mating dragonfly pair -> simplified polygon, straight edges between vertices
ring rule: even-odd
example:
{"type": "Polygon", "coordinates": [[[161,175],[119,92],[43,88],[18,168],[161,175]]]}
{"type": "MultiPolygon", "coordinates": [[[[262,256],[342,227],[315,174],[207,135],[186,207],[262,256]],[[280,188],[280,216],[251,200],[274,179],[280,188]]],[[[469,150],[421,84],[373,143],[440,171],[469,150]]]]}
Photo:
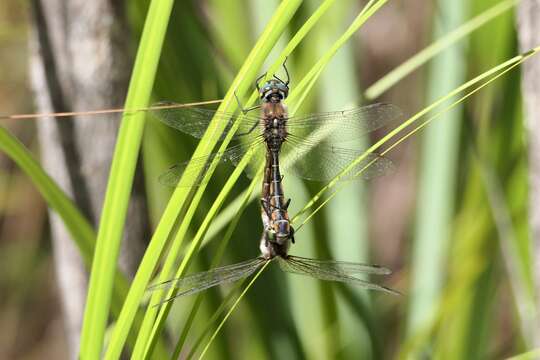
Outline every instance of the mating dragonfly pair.
{"type": "MultiPolygon", "coordinates": [[[[280,159],[282,154],[286,160],[285,166],[292,173],[304,179],[322,181],[333,179],[364,152],[333,146],[334,142],[354,140],[389,123],[399,117],[401,111],[391,104],[376,104],[350,110],[289,117],[283,101],[287,98],[289,90],[289,74],[284,64],[287,80],[282,80],[276,76],[259,86],[262,77],[257,80],[256,87],[260,96],[260,104],[236,114],[198,108],[187,108],[161,109],[152,113],[169,126],[198,138],[202,137],[207,130],[211,120],[221,122],[226,131],[218,135],[221,141],[236,124],[237,129],[233,138],[239,143],[223,151],[176,165],[160,177],[160,182],[175,186],[186,171],[193,171],[192,177],[203,173],[213,162],[238,164],[244,155],[250,154],[250,164],[246,168],[248,176],[253,177],[257,172],[260,163],[265,162],[261,198],[261,212],[263,231],[259,247],[262,255],[254,259],[167,281],[151,288],[177,288],[176,295],[164,301],[169,301],[177,297],[193,294],[221,284],[234,282],[251,275],[268,262],[277,260],[282,270],[319,279],[355,284],[363,288],[395,293],[392,289],[363,280],[357,276],[363,274],[387,275],[391,272],[383,267],[350,262],[312,259],[288,255],[289,247],[294,241],[294,230],[289,220],[288,211],[290,199],[286,200],[283,188],[280,159]],[[249,113],[259,107],[261,111],[260,116],[254,116],[249,113]]],[[[374,153],[368,155],[341,178],[350,179],[360,174],[365,180],[382,174],[393,165],[388,159],[374,153]]],[[[204,182],[200,176],[191,186],[197,186],[204,182]]]]}

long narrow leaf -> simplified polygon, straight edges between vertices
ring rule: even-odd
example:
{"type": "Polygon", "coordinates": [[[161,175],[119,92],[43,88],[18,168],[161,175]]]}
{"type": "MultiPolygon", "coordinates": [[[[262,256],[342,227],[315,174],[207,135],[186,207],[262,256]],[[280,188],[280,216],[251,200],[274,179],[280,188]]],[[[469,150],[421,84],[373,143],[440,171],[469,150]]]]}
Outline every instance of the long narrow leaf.
{"type": "MultiPolygon", "coordinates": [[[[440,121],[425,130],[420,173],[416,231],[412,254],[412,280],[408,325],[408,330],[410,334],[424,327],[424,322],[431,318],[444,281],[444,267],[450,234],[457,164],[461,108],[457,108],[442,115],[440,121]]],[[[444,95],[462,82],[465,75],[464,52],[462,47],[455,47],[448,50],[435,59],[430,70],[429,96],[428,100],[432,101],[444,95]]],[[[451,27],[462,22],[466,5],[461,1],[448,2],[440,0],[439,5],[447,16],[436,24],[435,32],[436,36],[447,31],[441,27],[451,27]]]]}
{"type": "Polygon", "coordinates": [[[451,46],[458,41],[464,38],[474,31],[480,28],[491,20],[508,11],[514,7],[520,0],[506,0],[499,3],[475,17],[464,23],[452,31],[447,33],[397,67],[373,84],[364,92],[367,99],[375,99],[392,87],[408,75],[451,46]]]}
{"type": "MultiPolygon", "coordinates": [[[[426,115],[438,107],[445,103],[458,94],[491,77],[497,77],[526,60],[540,51],[540,46],[522,54],[518,55],[498,65],[479,75],[459,86],[444,96],[440,98],[405,121],[399,126],[394,129],[370,147],[360,156],[348,166],[344,169],[333,179],[326,185],[306,204],[302,210],[297,213],[293,219],[294,222],[309,209],[314,206],[316,202],[320,199],[322,195],[339,184],[340,179],[358,164],[366,158],[370,153],[375,152],[383,145],[390,141],[402,131],[413,125],[426,115]]],[[[401,141],[411,135],[407,134],[396,142],[401,142],[401,141]]],[[[477,90],[486,84],[481,84],[477,90]]],[[[382,154],[388,152],[387,148],[382,154]]],[[[394,142],[392,149],[396,144],[394,142]]],[[[412,131],[416,132],[417,128],[412,131]]]]}
{"type": "MultiPolygon", "coordinates": [[[[144,127],[144,113],[124,114],[119,131],[111,168],[100,224],[92,267],[83,323],[80,354],[83,359],[97,359],[101,357],[106,326],[109,314],[110,301],[114,276],[132,185],[144,127]]],[[[173,4],[172,0],[155,0],[151,3],[130,83],[125,107],[131,109],[143,108],[148,105],[161,49],[167,26],[167,21],[173,4]]],[[[119,320],[123,317],[121,312],[119,320]]]]}
{"type": "MultiPolygon", "coordinates": [[[[57,212],[70,234],[77,247],[86,266],[90,269],[94,250],[96,235],[88,220],[81,214],[79,210],[71,200],[49,176],[26,148],[4,128],[0,126],[0,151],[4,152],[27,174],[46,201],[48,206],[57,212]]],[[[121,271],[117,269],[115,276],[111,306],[111,312],[115,318],[119,315],[123,300],[128,290],[128,283],[121,271]]],[[[130,340],[130,346],[134,346],[134,336],[130,340]]],[[[162,343],[159,348],[159,354],[163,353],[162,343]]],[[[138,323],[142,322],[142,316],[135,320],[138,323]]]]}
{"type": "MultiPolygon", "coordinates": [[[[183,176],[178,186],[170,199],[142,260],[127,297],[119,319],[111,338],[111,346],[106,354],[106,358],[115,359],[119,356],[126,338],[131,328],[134,316],[156,266],[179,213],[184,206],[190,192],[188,185],[194,179],[183,176]]],[[[255,78],[264,59],[283,30],[289,19],[300,4],[300,0],[288,0],[283,2],[252,51],[232,84],[219,109],[221,111],[234,111],[236,104],[234,97],[235,90],[239,95],[244,94],[251,84],[251,80],[255,78]]],[[[212,122],[206,134],[201,140],[192,157],[200,157],[210,154],[218,139],[212,134],[221,133],[225,129],[216,122],[212,122]]],[[[139,335],[142,346],[146,346],[153,324],[154,313],[150,312],[146,317],[139,335]]],[[[192,218],[184,218],[179,228],[186,228],[192,218]]],[[[180,236],[174,243],[179,247],[185,234],[180,231],[180,236]]],[[[216,164],[207,171],[206,177],[210,177],[216,164]]],[[[172,265],[168,269],[161,270],[172,275],[172,265]]],[[[225,147],[230,139],[230,135],[221,145],[225,147]]],[[[175,259],[177,254],[171,253],[167,256],[175,259]]],[[[206,186],[202,186],[196,191],[203,192],[206,186]]],[[[194,202],[190,205],[195,208],[198,204],[194,202]]],[[[189,166],[185,173],[190,173],[189,166]]]]}

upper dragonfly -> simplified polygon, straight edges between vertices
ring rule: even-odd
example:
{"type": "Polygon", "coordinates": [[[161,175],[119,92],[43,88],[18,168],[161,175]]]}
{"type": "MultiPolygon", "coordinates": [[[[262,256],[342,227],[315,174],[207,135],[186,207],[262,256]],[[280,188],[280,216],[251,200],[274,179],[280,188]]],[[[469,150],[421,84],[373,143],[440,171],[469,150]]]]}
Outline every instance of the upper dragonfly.
{"type": "MultiPolygon", "coordinates": [[[[215,135],[222,141],[236,122],[240,122],[232,138],[237,144],[230,146],[227,150],[174,165],[166,172],[160,176],[160,183],[175,187],[182,175],[188,170],[193,178],[199,176],[197,180],[188,186],[200,185],[204,180],[199,175],[210,166],[212,162],[238,164],[246,153],[252,152],[250,162],[246,169],[248,176],[253,177],[265,158],[266,149],[264,145],[271,141],[280,143],[280,150],[285,156],[285,169],[292,163],[291,172],[301,178],[316,181],[326,181],[332,179],[354,160],[364,153],[363,151],[336,147],[334,143],[354,140],[391,122],[400,116],[401,110],[392,104],[379,103],[348,110],[289,117],[284,102],[289,93],[289,73],[283,64],[288,79],[282,80],[276,76],[260,86],[261,76],[256,82],[256,87],[259,93],[260,104],[236,114],[201,108],[177,108],[153,110],[152,113],[165,124],[200,139],[206,132],[211,121],[221,122],[225,131],[215,135]],[[250,112],[258,108],[262,109],[259,116],[250,112]]],[[[368,179],[384,173],[393,163],[375,153],[368,155],[349,172],[349,179],[362,169],[362,178],[368,179]]]]}

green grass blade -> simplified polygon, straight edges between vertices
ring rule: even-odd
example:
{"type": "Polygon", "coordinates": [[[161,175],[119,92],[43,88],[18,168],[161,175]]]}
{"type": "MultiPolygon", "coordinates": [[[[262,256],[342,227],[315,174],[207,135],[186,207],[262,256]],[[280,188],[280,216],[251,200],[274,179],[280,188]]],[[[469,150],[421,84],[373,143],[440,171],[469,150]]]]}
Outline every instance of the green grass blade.
{"type": "Polygon", "coordinates": [[[213,341],[225,323],[247,292],[255,282],[260,275],[266,268],[270,263],[272,261],[267,261],[257,272],[252,279],[233,304],[220,323],[216,329],[203,349],[198,359],[202,359],[208,350],[213,341]]]}
{"type": "MultiPolygon", "coordinates": [[[[204,186],[199,188],[181,225],[168,256],[160,276],[161,281],[172,277],[172,273],[170,270],[175,263],[177,257],[191,217],[197,206],[201,195],[204,190],[204,186]]],[[[281,65],[282,60],[297,46],[300,41],[314,25],[316,22],[328,8],[332,1],[327,1],[320,6],[289,43],[276,63],[269,69],[268,73],[270,74],[281,65]]],[[[156,310],[151,304],[147,311],[146,322],[141,330],[147,333],[150,331],[150,324],[156,317],[156,310]]],[[[155,331],[161,330],[162,322],[165,320],[170,304],[165,304],[163,312],[164,316],[158,316],[158,319],[154,326],[154,335],[149,335],[151,339],[155,339],[155,331]]],[[[189,262],[190,258],[194,252],[190,251],[184,259],[179,270],[175,275],[175,277],[181,276],[185,270],[186,266],[189,262]]],[[[345,42],[353,34],[350,27],[346,33],[347,37],[342,37],[339,43],[341,47],[345,42]]],[[[236,175],[231,184],[224,187],[225,195],[222,190],[219,196],[225,196],[236,180],[236,175]]],[[[355,32],[366,19],[356,20],[353,27],[355,32]]],[[[152,340],[146,346],[148,356],[151,352],[152,340]]],[[[153,299],[159,302],[162,297],[160,293],[156,293],[153,299]]],[[[327,58],[329,59],[337,51],[338,47],[334,47],[334,53],[327,58]]],[[[221,151],[227,144],[226,140],[220,149],[221,151]]],[[[235,172],[237,172],[243,168],[238,166],[235,172]]],[[[198,248],[200,244],[196,244],[192,249],[198,248]]],[[[368,15],[373,14],[374,10],[372,10],[368,15]]],[[[203,240],[199,236],[198,241],[203,240]]],[[[140,339],[148,336],[143,335],[140,339]]],[[[256,97],[252,96],[252,100],[256,97]]]]}
{"type": "MultiPolygon", "coordinates": [[[[302,210],[295,215],[292,221],[297,221],[299,217],[306,213],[325,193],[338,185],[341,178],[353,168],[370,153],[378,151],[380,147],[390,141],[402,131],[413,125],[423,117],[455,96],[460,93],[487,79],[486,83],[480,85],[466,96],[467,97],[479,90],[492,81],[534,55],[540,51],[540,46],[525,53],[516,56],[490,69],[461,85],[423,109],[405,121],[374,144],[340,173],[326,185],[306,204],[302,210]]],[[[392,144],[392,146],[380,154],[385,154],[407,138],[411,136],[430,122],[435,117],[432,117],[423,123],[392,144]]]]}
{"type": "MultiPolygon", "coordinates": [[[[320,61],[309,71],[307,76],[299,82],[299,86],[293,88],[289,97],[296,106],[289,112],[292,114],[299,108],[308,92],[304,91],[301,95],[300,89],[305,88],[309,80],[313,83],[324,67],[332,58],[333,56],[346,42],[367,20],[371,16],[387,1],[377,1],[371,0],[362,10],[356,18],[354,22],[340,38],[337,42],[333,44],[332,48],[325,53],[323,57],[326,61],[320,61]]],[[[269,75],[282,64],[282,59],[289,55],[326,12],[335,0],[327,0],[321,4],[313,14],[303,25],[299,31],[295,34],[282,53],[279,58],[268,71],[269,75]]],[[[222,230],[225,226],[235,215],[235,210],[239,205],[240,199],[236,199],[216,216],[215,220],[212,224],[204,241],[203,246],[222,230]]],[[[253,194],[251,200],[257,198],[257,194],[253,194]]]]}
{"type": "MultiPolygon", "coordinates": [[[[383,156],[391,151],[400,144],[418,132],[440,116],[460,104],[466,99],[482,89],[489,84],[521,64],[521,63],[540,51],[540,46],[524,54],[514,57],[474,78],[453,91],[453,96],[460,92],[472,87],[479,82],[487,78],[489,79],[477,86],[455,101],[416,126],[394,142],[390,146],[379,154],[383,156]]],[[[348,184],[338,182],[341,177],[349,171],[359,159],[364,159],[368,152],[375,151],[384,144],[392,140],[392,137],[397,135],[408,127],[413,125],[418,120],[437,107],[441,105],[452,97],[447,94],[444,101],[437,101],[419,112],[388,134],[382,139],[372,146],[362,155],[333,179],[329,184],[325,186],[292,218],[291,222],[296,224],[299,219],[303,215],[321,199],[323,194],[332,189],[335,190],[309,214],[296,229],[298,229],[304,225],[348,184]]],[[[358,171],[354,176],[358,176],[371,164],[367,164],[364,168],[358,171]]]]}
{"type": "MultiPolygon", "coordinates": [[[[306,342],[318,337],[326,345],[319,350],[327,358],[369,358],[372,354],[370,334],[366,333],[363,319],[352,312],[332,285],[323,282],[314,284],[317,290],[315,294],[311,294],[308,287],[307,291],[295,291],[289,300],[294,303],[304,304],[311,302],[311,308],[320,303],[320,308],[316,315],[311,315],[307,325],[302,328],[302,340],[305,351],[309,352],[314,345],[306,342]],[[310,325],[319,323],[325,331],[321,332],[317,326],[310,325]]],[[[316,243],[314,257],[344,259],[368,263],[368,248],[367,233],[368,215],[364,206],[365,202],[363,182],[359,182],[344,191],[323,213],[324,217],[319,216],[315,225],[314,238],[309,240],[316,243]]],[[[352,42],[346,42],[327,64],[319,82],[319,101],[313,104],[318,106],[317,111],[327,111],[339,109],[347,109],[358,105],[357,100],[361,97],[354,81],[356,74],[352,42]]],[[[350,13],[358,9],[349,1],[341,1],[334,6],[333,11],[326,16],[317,29],[319,33],[313,39],[312,47],[318,51],[318,57],[324,56],[323,50],[331,48],[335,39],[347,28],[342,19],[348,19],[350,13]]],[[[357,133],[359,140],[347,145],[356,148],[365,148],[365,140],[357,133]]],[[[354,295],[368,300],[370,294],[356,288],[350,290],[354,295]]],[[[291,194],[299,207],[302,203],[296,191],[291,194]]],[[[287,189],[292,184],[289,178],[287,189]]],[[[333,141],[332,137],[328,137],[329,142],[333,141]]]]}
{"type": "Polygon", "coordinates": [[[539,358],[540,356],[540,348],[536,348],[536,349],[517,355],[510,357],[506,360],[534,360],[539,358]]]}
{"type": "Polygon", "coordinates": [[[88,221],[71,200],[61,189],[46,173],[39,163],[35,160],[25,146],[21,143],[3,127],[0,127],[0,150],[6,153],[30,178],[42,195],[49,206],[57,212],[62,219],[80,251],[82,257],[87,265],[91,264],[95,241],[95,234],[94,230],[88,221]]]}
{"type": "MultiPolygon", "coordinates": [[[[227,230],[221,239],[218,249],[212,260],[210,268],[218,267],[224,254],[227,246],[240,220],[242,214],[249,203],[255,187],[260,182],[257,176],[251,183],[248,189],[241,197],[242,202],[237,210],[236,216],[232,220],[227,230]]],[[[192,325],[200,303],[202,299],[202,294],[200,294],[194,304],[190,313],[188,320],[184,326],[181,334],[177,342],[173,356],[173,358],[178,358],[182,349],[183,344],[192,325]]],[[[198,242],[202,242],[202,239],[208,229],[208,225],[204,226],[201,226],[197,234],[193,241],[194,243],[198,242]]],[[[214,214],[208,218],[211,220],[213,218],[214,214]]],[[[159,317],[154,326],[159,323],[159,317]]],[[[196,351],[193,347],[191,351],[196,351]]],[[[180,274],[180,268],[179,270],[177,274],[180,274]]]]}
{"type": "Polygon", "coordinates": [[[534,294],[530,280],[530,274],[523,268],[523,264],[528,263],[527,259],[523,259],[517,248],[519,241],[511,216],[511,211],[507,206],[504,192],[494,168],[485,155],[481,154],[479,149],[477,151],[476,156],[480,174],[482,180],[498,234],[502,257],[504,259],[506,270],[508,274],[509,282],[519,318],[521,334],[528,347],[532,347],[534,343],[535,325],[534,320],[537,312],[534,294]]]}
{"type": "MultiPolygon", "coordinates": [[[[44,198],[50,208],[56,211],[64,223],[79,250],[84,262],[88,269],[91,267],[94,250],[96,235],[93,228],[71,200],[47,174],[35,159],[33,159],[32,154],[14,137],[2,127],[0,127],[0,151],[4,151],[30,178],[44,198]]],[[[120,270],[116,270],[111,305],[111,313],[116,318],[120,312],[123,300],[128,290],[128,282],[120,270]]],[[[130,340],[130,347],[135,345],[133,336],[130,340]]],[[[142,323],[142,315],[136,322],[142,323]]],[[[161,354],[163,349],[160,344],[159,350],[161,354]]]]}
{"type": "Polygon", "coordinates": [[[296,112],[307,95],[322,72],[323,69],[328,63],[339,49],[359,30],[361,26],[387,2],[387,0],[383,0],[375,1],[371,0],[360,12],[348,28],[336,41],[331,47],[317,62],[308,73],[296,87],[294,92],[292,92],[288,99],[289,104],[294,104],[291,110],[292,115],[296,112]]]}
{"type": "Polygon", "coordinates": [[[387,74],[369,87],[365,92],[366,98],[371,100],[378,97],[396,84],[408,75],[420,67],[443,51],[485,24],[513,8],[520,0],[507,0],[501,2],[461,25],[454,30],[446,34],[422,50],[387,74]]]}
{"type": "MultiPolygon", "coordinates": [[[[247,277],[237,282],[224,298],[222,302],[219,306],[214,312],[208,319],[203,329],[199,335],[191,345],[191,347],[189,351],[185,357],[186,360],[192,359],[198,351],[200,347],[205,339],[212,331],[212,327],[222,314],[224,314],[227,308],[231,303],[236,293],[239,293],[241,289],[247,281],[247,277]]],[[[176,347],[175,351],[171,357],[171,359],[178,359],[180,352],[180,347],[176,347]]]]}
{"type": "MultiPolygon", "coordinates": [[[[119,355],[126,338],[131,328],[134,316],[156,266],[179,213],[184,206],[191,189],[187,185],[194,180],[184,176],[180,181],[179,185],[174,192],[163,214],[142,260],[127,297],[118,322],[111,337],[111,346],[107,352],[106,358],[116,359],[119,355]]],[[[235,109],[234,90],[241,96],[251,85],[251,80],[255,78],[260,66],[285,27],[289,18],[300,5],[300,0],[289,0],[281,3],[280,7],[250,54],[242,68],[233,82],[219,109],[221,111],[235,109]]],[[[214,147],[218,138],[212,135],[223,131],[219,124],[212,122],[209,127],[207,133],[201,140],[192,157],[198,157],[208,155],[214,147]]],[[[140,332],[142,344],[146,345],[154,321],[149,314],[140,332]]],[[[210,169],[205,176],[210,177],[214,169],[210,169]]],[[[173,269],[162,269],[172,275],[173,269]]],[[[226,146],[230,137],[223,142],[222,146],[226,146]]],[[[167,257],[175,257],[179,254],[171,254],[167,257]]],[[[197,191],[204,191],[203,185],[197,191]]],[[[183,219],[187,224],[191,219],[183,219]]],[[[189,168],[185,173],[190,173],[189,168]]],[[[186,225],[180,224],[181,227],[186,225]]]]}
{"type": "MultiPolygon", "coordinates": [[[[423,140],[419,173],[419,183],[415,238],[412,249],[411,295],[409,299],[408,326],[409,336],[423,327],[432,318],[444,280],[444,269],[449,241],[451,237],[451,224],[454,206],[455,184],[457,165],[457,155],[459,151],[459,132],[462,107],[458,106],[451,111],[444,113],[437,123],[427,128],[423,136],[423,140]]],[[[435,59],[430,70],[428,94],[428,101],[433,101],[447,93],[463,81],[466,69],[463,48],[454,47],[435,59]]],[[[466,5],[461,1],[449,2],[442,0],[438,4],[445,17],[435,24],[435,38],[446,31],[446,27],[450,28],[462,22],[466,5]]]]}
{"type": "MultiPolygon", "coordinates": [[[[87,267],[90,268],[94,249],[96,235],[91,225],[71,200],[54,181],[48,176],[44,170],[22,143],[21,143],[4,128],[0,126],[0,151],[4,152],[28,175],[47,203],[49,207],[55,210],[62,220],[74,240],[87,267]]],[[[112,308],[116,310],[115,314],[118,314],[121,304],[123,298],[127,292],[127,281],[120,272],[117,272],[114,287],[112,304],[112,308]]]]}
{"type": "MultiPolygon", "coordinates": [[[[367,19],[370,16],[385,2],[383,1],[378,3],[378,5],[370,10],[372,11],[365,11],[367,7],[359,14],[366,14],[365,17],[359,16],[357,18],[353,23],[353,24],[338,41],[338,46],[334,45],[330,51],[326,54],[328,62],[342,45],[343,46],[346,42],[354,33],[367,19]]],[[[315,23],[309,22],[309,29],[306,24],[293,38],[289,44],[283,52],[288,55],[289,47],[296,46],[300,39],[300,35],[303,37],[311,27],[315,23]]],[[[321,6],[315,11],[313,16],[309,19],[318,19],[322,15],[322,11],[328,9],[321,6]]],[[[325,63],[319,64],[321,70],[327,62],[325,63]]],[[[268,73],[272,73],[272,66],[268,73]]],[[[274,65],[279,66],[280,62],[274,65]]]]}
{"type": "MultiPolygon", "coordinates": [[[[311,29],[329,7],[335,0],[328,0],[319,6],[319,7],[295,35],[285,48],[282,53],[276,61],[270,68],[268,72],[270,74],[281,66],[282,62],[288,54],[290,54],[311,29]]],[[[185,236],[186,226],[181,227],[171,249],[160,277],[161,280],[165,280],[173,276],[169,270],[174,265],[182,242],[176,240],[181,239],[185,236]]],[[[198,249],[206,231],[206,227],[215,215],[215,211],[211,210],[208,214],[193,243],[188,253],[174,277],[180,277],[184,272],[190,258],[196,249],[198,249]]],[[[247,162],[244,158],[241,163],[236,167],[235,171],[228,180],[226,185],[224,186],[212,208],[217,210],[235,183],[247,162]]],[[[147,347],[146,354],[148,355],[154,341],[156,332],[160,329],[168,313],[171,304],[165,304],[162,308],[154,325],[153,332],[150,338],[151,340],[147,347]]],[[[190,208],[191,214],[196,208],[196,203],[198,202],[195,198],[193,203],[190,208]]],[[[159,301],[161,294],[155,294],[152,300],[159,301]]],[[[256,177],[252,182],[252,184],[260,182],[260,177],[256,177]]],[[[202,194],[200,189],[196,196],[202,194]]],[[[167,297],[174,296],[171,292],[167,297]]],[[[252,102],[256,95],[255,93],[251,100],[252,102]]],[[[254,194],[250,199],[257,196],[254,194]]],[[[236,212],[234,216],[239,216],[236,212]]],[[[149,314],[148,318],[153,318],[149,314]]],[[[150,306],[149,311],[153,310],[150,306]]],[[[240,198],[245,197],[242,194],[240,198]]],[[[187,225],[189,223],[183,222],[187,225]]]]}
{"type": "MultiPolygon", "coordinates": [[[[124,115],[119,131],[111,168],[97,240],[95,254],[93,261],[82,331],[80,356],[85,359],[97,359],[101,357],[106,326],[109,312],[111,293],[118,253],[122,236],[125,219],[144,127],[144,114],[137,114],[124,115]]],[[[125,108],[142,108],[148,105],[163,40],[167,29],[168,17],[172,8],[173,1],[167,0],[152,1],[135,63],[126,101],[125,108]]]]}
{"type": "MultiPolygon", "coordinates": [[[[241,175],[250,158],[247,155],[236,168],[229,178],[227,182],[209,210],[191,243],[187,252],[176,273],[172,276],[163,270],[157,282],[162,282],[172,278],[178,278],[184,275],[191,260],[197,252],[211,222],[221,207],[237,180],[241,175]]],[[[162,291],[154,291],[147,310],[147,317],[154,320],[153,326],[145,347],[143,353],[134,352],[134,357],[139,358],[149,358],[164,325],[173,302],[167,302],[157,309],[155,306],[161,303],[163,298],[171,298],[176,295],[177,289],[170,289],[165,296],[162,291]]],[[[254,187],[260,181],[256,181],[261,177],[257,176],[251,183],[246,198],[249,199],[254,187]]],[[[169,252],[177,254],[181,250],[177,247],[181,242],[175,240],[169,252]]],[[[166,259],[171,261],[171,263],[166,263],[164,267],[170,268],[175,266],[174,257],[171,256],[166,259]]],[[[232,230],[227,232],[223,240],[227,241],[232,235],[232,230]]],[[[178,233],[185,237],[185,230],[179,228],[178,233]]],[[[219,259],[221,256],[220,251],[216,255],[219,259]]],[[[239,221],[239,213],[235,219],[239,221]]],[[[199,199],[193,199],[194,203],[199,199]]],[[[245,203],[241,206],[245,207],[245,203]]],[[[139,351],[143,351],[142,347],[139,351]]]]}

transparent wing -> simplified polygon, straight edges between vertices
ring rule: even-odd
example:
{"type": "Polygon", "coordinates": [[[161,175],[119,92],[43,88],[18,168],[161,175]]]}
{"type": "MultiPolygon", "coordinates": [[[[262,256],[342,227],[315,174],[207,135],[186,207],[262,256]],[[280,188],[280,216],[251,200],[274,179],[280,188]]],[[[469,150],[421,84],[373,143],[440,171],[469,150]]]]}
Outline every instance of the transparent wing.
{"type": "MultiPolygon", "coordinates": [[[[254,152],[255,156],[251,159],[250,164],[260,160],[260,153],[264,152],[263,139],[257,136],[252,142],[240,143],[230,147],[223,152],[214,153],[207,156],[195,158],[185,162],[176,164],[172,166],[165,172],[160,175],[158,179],[161,184],[172,187],[178,186],[178,182],[183,175],[195,178],[194,182],[186,185],[188,186],[198,186],[205,183],[204,175],[211,165],[214,160],[221,164],[230,164],[237,165],[245,154],[250,151],[254,152]]],[[[247,174],[251,174],[250,170],[247,174]]]]}
{"type": "MultiPolygon", "coordinates": [[[[346,149],[324,144],[324,140],[330,135],[332,141],[351,140],[387,124],[398,117],[402,112],[392,104],[374,104],[352,110],[314,114],[290,118],[287,125],[289,133],[283,147],[284,161],[282,163],[286,169],[288,163],[295,163],[291,170],[294,175],[306,179],[316,181],[326,181],[332,179],[353,161],[363,154],[363,151],[346,149]]],[[[242,142],[222,152],[191,160],[190,174],[185,173],[190,162],[185,162],[174,165],[158,178],[161,183],[168,186],[177,186],[182,174],[194,178],[208,169],[213,161],[237,165],[248,151],[253,151],[253,156],[246,170],[248,176],[253,177],[258,169],[257,165],[263,163],[265,148],[262,144],[261,131],[258,127],[260,120],[258,116],[226,113],[208,109],[183,107],[185,108],[163,109],[151,111],[167,125],[199,138],[204,134],[212,118],[225,122],[225,128],[228,130],[239,116],[245,117],[234,137],[242,142]]],[[[348,180],[355,178],[369,179],[383,174],[394,167],[391,161],[377,154],[370,154],[358,164],[341,179],[348,180]]],[[[200,177],[187,186],[199,186],[206,180],[200,177]]],[[[222,141],[225,132],[218,136],[222,141]]]]}
{"type": "Polygon", "coordinates": [[[268,260],[261,258],[254,259],[231,265],[220,267],[203,272],[190,275],[180,278],[167,281],[150,287],[149,290],[169,289],[174,288],[179,290],[175,296],[171,298],[165,299],[162,303],[170,301],[178,297],[194,294],[218,285],[234,282],[251,275],[264,264],[268,260]]]}
{"type": "Polygon", "coordinates": [[[332,141],[345,141],[357,139],[359,137],[382,127],[396,120],[402,115],[402,111],[395,105],[384,103],[378,103],[349,110],[311,114],[307,115],[293,116],[288,119],[287,126],[288,132],[294,135],[304,137],[316,131],[320,133],[319,136],[332,136],[332,141]]]}
{"type": "MultiPolygon", "coordinates": [[[[212,119],[225,124],[225,131],[216,135],[222,140],[230,129],[237,119],[242,120],[233,138],[240,138],[258,131],[257,127],[260,122],[260,118],[256,112],[252,114],[236,114],[223,112],[219,112],[215,110],[192,107],[176,107],[174,108],[164,108],[156,110],[151,110],[150,113],[168,126],[177,129],[196,138],[201,138],[206,131],[212,119]]],[[[171,102],[161,102],[152,106],[165,107],[169,106],[173,107],[179,105],[171,102]]]]}
{"type": "Polygon", "coordinates": [[[309,276],[320,280],[341,282],[356,285],[366,289],[383,291],[392,294],[399,295],[399,292],[383,286],[371,283],[365,280],[360,279],[353,276],[359,274],[374,274],[385,275],[390,274],[390,270],[376,265],[368,265],[348,262],[328,261],[324,261],[312,259],[293,256],[288,256],[287,259],[279,257],[279,264],[282,270],[291,273],[309,276]]]}
{"type": "Polygon", "coordinates": [[[352,262],[331,260],[321,260],[302,257],[289,255],[289,259],[296,261],[302,262],[316,266],[322,269],[333,269],[333,271],[343,271],[349,274],[361,274],[384,275],[389,275],[393,272],[387,268],[383,267],[379,265],[371,264],[365,264],[352,262]]]}
{"type": "MultiPolygon", "coordinates": [[[[289,171],[298,177],[313,181],[319,181],[324,182],[332,179],[353,162],[365,153],[361,150],[347,149],[325,144],[319,144],[315,145],[304,140],[289,136],[283,146],[283,164],[285,169],[290,169],[289,171]]],[[[394,168],[392,161],[376,153],[368,153],[365,157],[340,179],[342,180],[369,179],[383,175],[394,168]]]]}

